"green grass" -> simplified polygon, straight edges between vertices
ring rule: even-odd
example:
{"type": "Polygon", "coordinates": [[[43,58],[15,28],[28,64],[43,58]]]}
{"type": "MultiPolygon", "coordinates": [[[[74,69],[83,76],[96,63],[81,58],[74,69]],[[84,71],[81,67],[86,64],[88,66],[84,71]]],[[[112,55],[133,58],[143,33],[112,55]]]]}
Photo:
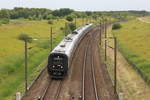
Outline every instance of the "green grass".
{"type": "MultiPolygon", "coordinates": [[[[28,47],[34,46],[31,50],[28,50],[28,60],[29,64],[28,69],[28,74],[30,82],[28,83],[30,83],[39,72],[46,64],[47,57],[50,52],[50,41],[48,40],[50,35],[50,29],[51,25],[47,24],[47,21],[37,21],[15,20],[10,22],[12,23],[8,25],[4,25],[0,26],[0,52],[0,100],[10,100],[15,98],[15,92],[20,91],[23,95],[24,91],[24,42],[17,39],[18,35],[22,33],[26,33],[33,37],[34,38],[42,38],[32,43],[28,44],[28,47]],[[44,38],[48,38],[44,40],[43,38],[44,38]]],[[[65,20],[60,20],[58,21],[54,21],[54,24],[52,25],[53,29],[53,36],[55,39],[53,42],[53,47],[57,45],[64,37],[64,35],[60,29],[60,27],[64,27],[65,20]]]]}
{"type": "MultiPolygon", "coordinates": [[[[48,24],[46,20],[38,21],[30,21],[22,19],[17,19],[19,20],[12,20],[11,19],[10,24],[0,26],[0,76],[0,100],[15,100],[15,93],[18,91],[22,93],[23,96],[24,92],[24,46],[24,42],[17,39],[17,38],[21,33],[25,33],[34,38],[37,38],[38,40],[31,43],[28,43],[28,47],[34,47],[30,50],[28,50],[28,80],[29,80],[28,84],[30,84],[39,73],[42,68],[47,65],[47,58],[50,52],[50,27],[53,27],[53,48],[64,38],[64,34],[62,30],[60,30],[61,27],[65,27],[65,23],[66,21],[62,19],[60,20],[54,20],[52,25],[48,24]]],[[[77,19],[77,25],[78,27],[82,25],[81,19],[77,19]]]]}
{"type": "Polygon", "coordinates": [[[121,51],[127,59],[139,69],[150,79],[150,48],[150,23],[146,23],[135,20],[133,20],[128,22],[122,23],[122,27],[123,26],[121,29],[117,30],[113,30],[113,34],[118,38],[118,44],[121,51]]]}

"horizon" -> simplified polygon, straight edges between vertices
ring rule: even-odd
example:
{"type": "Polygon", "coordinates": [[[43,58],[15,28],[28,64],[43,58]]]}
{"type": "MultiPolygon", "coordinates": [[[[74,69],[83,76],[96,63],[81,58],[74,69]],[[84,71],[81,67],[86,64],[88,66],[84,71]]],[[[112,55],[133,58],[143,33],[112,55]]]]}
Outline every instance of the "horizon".
{"type": "Polygon", "coordinates": [[[83,1],[79,0],[74,1],[66,0],[60,0],[62,1],[56,0],[52,1],[46,0],[14,0],[11,1],[1,0],[0,7],[0,9],[4,8],[5,9],[13,9],[15,7],[32,8],[45,8],[53,10],[63,8],[68,8],[72,9],[76,11],[127,11],[131,10],[140,11],[150,11],[150,5],[149,7],[150,1],[144,0],[143,1],[139,0],[131,0],[133,1],[127,0],[122,0],[120,3],[120,0],[103,0],[105,1],[93,0],[90,1],[82,0],[83,1]]]}
{"type": "MultiPolygon", "coordinates": [[[[141,9],[141,10],[132,9],[124,10],[106,10],[104,11],[100,10],[98,11],[94,10],[96,11],[88,10],[77,10],[70,8],[68,8],[73,10],[76,11],[84,11],[82,12],[86,11],[97,12],[115,12],[128,11],[143,11],[150,12],[150,11],[142,9],[144,10],[141,9]]],[[[5,9],[13,10],[15,8],[30,8],[28,9],[34,8],[38,8],[36,9],[40,8],[38,9],[44,9],[55,10],[64,9],[62,8],[54,9],[46,8],[42,7],[44,8],[40,7],[42,8],[38,7],[28,7],[16,6],[17,7],[9,8],[0,8],[0,10],[5,9]]]]}

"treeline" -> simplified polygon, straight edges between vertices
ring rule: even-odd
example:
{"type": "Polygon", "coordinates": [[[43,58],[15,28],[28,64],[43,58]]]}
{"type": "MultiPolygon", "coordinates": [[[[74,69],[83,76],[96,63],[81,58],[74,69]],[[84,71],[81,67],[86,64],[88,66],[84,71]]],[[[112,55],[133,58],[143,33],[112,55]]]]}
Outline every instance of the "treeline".
{"type": "Polygon", "coordinates": [[[96,12],[86,11],[85,12],[75,11],[73,10],[68,8],[64,8],[56,10],[52,10],[44,8],[28,8],[16,7],[13,9],[1,9],[0,12],[0,20],[1,20],[5,21],[3,22],[4,24],[8,22],[10,18],[11,19],[17,19],[22,18],[32,20],[39,20],[44,19],[48,20],[52,19],[63,18],[67,16],[69,16],[73,18],[80,18],[91,17],[96,19],[97,17],[106,16],[110,16],[116,18],[120,18],[124,19],[128,16],[130,15],[135,16],[145,16],[149,14],[149,12],[145,11],[116,11],[102,12],[96,11],[98,12],[94,11],[96,12]]]}
{"type": "Polygon", "coordinates": [[[42,19],[47,19],[52,18],[65,16],[73,12],[73,10],[66,8],[58,10],[54,10],[54,11],[48,9],[42,8],[28,8],[14,7],[16,8],[9,10],[11,9],[1,9],[0,12],[0,18],[5,18],[16,19],[21,18],[30,19],[30,18],[37,19],[35,18],[42,19]]]}

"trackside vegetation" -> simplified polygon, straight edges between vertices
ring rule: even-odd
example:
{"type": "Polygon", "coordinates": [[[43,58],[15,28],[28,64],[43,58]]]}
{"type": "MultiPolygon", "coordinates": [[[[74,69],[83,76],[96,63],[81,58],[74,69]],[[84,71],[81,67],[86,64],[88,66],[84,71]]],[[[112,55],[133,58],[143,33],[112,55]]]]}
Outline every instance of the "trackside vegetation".
{"type": "Polygon", "coordinates": [[[122,25],[122,28],[117,30],[113,30],[113,34],[118,38],[118,45],[119,49],[123,54],[128,61],[140,74],[147,83],[150,84],[150,51],[150,33],[150,23],[145,23],[137,20],[134,20],[120,24],[122,25]]]}
{"type": "Polygon", "coordinates": [[[121,24],[117,23],[115,24],[113,24],[112,28],[113,30],[120,29],[122,27],[121,24]]]}

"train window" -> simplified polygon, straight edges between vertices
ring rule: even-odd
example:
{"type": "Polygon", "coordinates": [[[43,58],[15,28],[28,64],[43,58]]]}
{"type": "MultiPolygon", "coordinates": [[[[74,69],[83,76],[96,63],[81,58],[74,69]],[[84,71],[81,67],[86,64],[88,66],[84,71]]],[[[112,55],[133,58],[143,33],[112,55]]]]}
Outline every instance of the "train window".
{"type": "Polygon", "coordinates": [[[78,32],[77,31],[73,31],[72,34],[78,34],[78,32]]]}
{"type": "Polygon", "coordinates": [[[70,37],[66,37],[65,40],[67,42],[72,42],[73,39],[70,37]]]}
{"type": "Polygon", "coordinates": [[[60,50],[55,50],[55,52],[58,52],[65,53],[65,50],[59,49],[60,50]]]}
{"type": "Polygon", "coordinates": [[[61,58],[58,56],[53,58],[55,60],[63,60],[63,58],[61,58]]]}
{"type": "Polygon", "coordinates": [[[61,44],[63,45],[60,45],[60,47],[65,47],[65,44],[61,44]]]}
{"type": "Polygon", "coordinates": [[[72,38],[68,37],[64,38],[67,40],[72,40],[72,38]]]}
{"type": "Polygon", "coordinates": [[[58,56],[54,56],[56,57],[53,57],[53,64],[57,65],[58,64],[62,64],[63,62],[63,57],[58,56]]]}

